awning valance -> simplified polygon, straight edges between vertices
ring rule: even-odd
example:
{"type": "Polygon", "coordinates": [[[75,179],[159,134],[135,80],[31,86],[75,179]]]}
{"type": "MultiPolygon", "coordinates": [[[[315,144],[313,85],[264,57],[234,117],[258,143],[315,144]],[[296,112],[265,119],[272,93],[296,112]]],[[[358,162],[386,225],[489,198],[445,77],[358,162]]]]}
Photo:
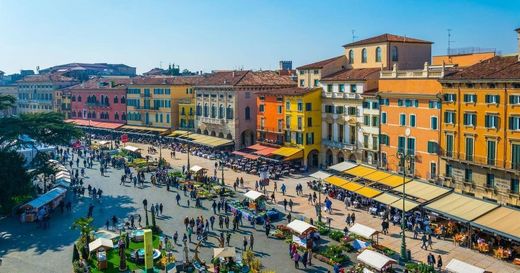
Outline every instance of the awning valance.
{"type": "Polygon", "coordinates": [[[213,148],[217,147],[224,146],[232,145],[234,142],[233,140],[210,136],[199,134],[191,133],[193,134],[179,136],[178,139],[189,141],[195,144],[196,144],[213,148]]]}
{"type": "Polygon", "coordinates": [[[357,166],[357,164],[351,162],[345,161],[331,166],[328,168],[339,172],[343,172],[347,170],[348,170],[357,166]]]}
{"type": "Polygon", "coordinates": [[[493,210],[488,213],[481,216],[469,224],[472,226],[491,232],[518,242],[520,242],[520,225],[518,224],[520,217],[520,210],[515,209],[507,207],[500,207],[494,210],[493,210]]]}
{"type": "MultiPolygon", "coordinates": [[[[407,212],[414,209],[420,205],[419,203],[406,199],[405,198],[404,205],[405,212],[407,212]]],[[[403,200],[401,197],[400,199],[389,205],[392,207],[401,210],[403,209],[403,200]]]]}
{"type": "Polygon", "coordinates": [[[165,132],[169,130],[168,128],[146,127],[148,126],[127,125],[125,125],[121,127],[120,130],[127,131],[132,131],[145,133],[149,132],[153,132],[160,133],[165,132]]]}
{"type": "Polygon", "coordinates": [[[253,160],[255,160],[259,158],[260,156],[244,152],[238,151],[233,151],[232,154],[238,155],[243,157],[246,158],[253,160]]]}
{"type": "Polygon", "coordinates": [[[380,203],[387,205],[389,205],[395,202],[401,198],[399,197],[388,193],[384,193],[374,198],[374,200],[380,203]]]}
{"type": "Polygon", "coordinates": [[[67,123],[72,123],[78,126],[88,127],[104,129],[116,129],[124,125],[125,124],[120,123],[102,122],[80,119],[68,119],[64,121],[67,123]]]}
{"type": "Polygon", "coordinates": [[[444,197],[425,206],[426,209],[437,213],[449,218],[462,222],[469,222],[498,207],[498,204],[485,201],[455,193],[452,193],[444,197]]]}
{"type": "Polygon", "coordinates": [[[467,263],[461,261],[456,259],[453,259],[447,264],[446,269],[448,272],[457,273],[484,273],[487,272],[483,269],[467,263]]]}
{"type": "MultiPolygon", "coordinates": [[[[385,185],[386,186],[393,188],[399,186],[403,184],[403,177],[401,176],[395,175],[391,175],[377,181],[376,183],[385,185]]],[[[410,181],[410,179],[406,179],[406,181],[410,181]]]]}
{"type": "Polygon", "coordinates": [[[311,174],[308,176],[318,179],[322,179],[322,180],[332,176],[331,174],[324,171],[318,171],[316,172],[311,174]]]}
{"type": "Polygon", "coordinates": [[[376,189],[369,187],[364,187],[354,191],[358,194],[367,198],[372,198],[382,193],[382,192],[376,189]]]}
{"type": "Polygon", "coordinates": [[[362,177],[367,175],[376,171],[376,169],[371,168],[359,165],[359,166],[344,171],[344,173],[354,176],[358,177],[362,177]]]}
{"type": "Polygon", "coordinates": [[[324,181],[330,184],[335,186],[340,187],[345,184],[349,183],[350,181],[344,179],[336,176],[331,176],[329,177],[324,179],[324,181]]]}

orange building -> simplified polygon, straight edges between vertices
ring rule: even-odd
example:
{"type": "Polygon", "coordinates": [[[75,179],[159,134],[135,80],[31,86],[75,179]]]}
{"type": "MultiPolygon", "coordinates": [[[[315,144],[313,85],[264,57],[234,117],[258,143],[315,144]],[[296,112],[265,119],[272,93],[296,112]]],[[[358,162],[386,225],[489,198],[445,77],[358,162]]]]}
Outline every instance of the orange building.
{"type": "Polygon", "coordinates": [[[446,71],[444,66],[425,66],[423,70],[409,70],[399,71],[395,66],[393,70],[382,71],[379,83],[380,111],[380,139],[381,167],[396,172],[403,172],[397,155],[398,151],[406,151],[415,156],[412,164],[407,165],[406,173],[425,180],[437,181],[439,174],[439,163],[440,109],[441,103],[439,98],[442,88],[438,80],[443,77],[446,71]],[[407,128],[411,133],[406,136],[407,128]]]}
{"type": "Polygon", "coordinates": [[[258,92],[257,103],[257,141],[275,144],[282,145],[284,140],[284,126],[285,110],[283,106],[283,96],[278,94],[275,92],[258,92]]]}
{"type": "Polygon", "coordinates": [[[456,65],[459,67],[467,67],[481,62],[488,59],[495,57],[496,53],[493,51],[489,51],[491,52],[486,52],[468,53],[445,55],[433,56],[432,61],[432,65],[440,65],[445,64],[452,65],[456,65]]]}

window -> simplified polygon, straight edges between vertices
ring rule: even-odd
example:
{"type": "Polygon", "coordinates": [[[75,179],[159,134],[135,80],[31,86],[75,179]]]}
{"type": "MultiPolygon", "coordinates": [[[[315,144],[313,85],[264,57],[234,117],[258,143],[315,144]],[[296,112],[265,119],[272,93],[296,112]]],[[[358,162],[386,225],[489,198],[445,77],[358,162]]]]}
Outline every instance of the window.
{"type": "Polygon", "coordinates": [[[304,87],[305,85],[305,80],[304,79],[300,79],[300,87],[304,87]]]}
{"type": "Polygon", "coordinates": [[[403,100],[402,99],[398,99],[398,106],[403,106],[403,100]]]}
{"type": "Polygon", "coordinates": [[[297,104],[297,108],[298,112],[302,112],[303,110],[303,102],[300,100],[298,100],[297,104]]]}
{"type": "Polygon", "coordinates": [[[519,184],[519,179],[517,178],[511,178],[511,181],[510,190],[513,194],[514,193],[518,194],[520,189],[519,184]]]}
{"type": "Polygon", "coordinates": [[[464,94],[464,102],[469,103],[476,103],[477,101],[477,95],[475,94],[464,94]]]}
{"type": "Polygon", "coordinates": [[[332,92],[333,90],[333,85],[331,84],[327,84],[327,92],[332,92]]]}
{"type": "Polygon", "coordinates": [[[509,129],[512,130],[516,131],[520,130],[520,116],[512,116],[510,117],[509,118],[509,129]]]}
{"type": "Polygon", "coordinates": [[[217,109],[216,105],[212,104],[211,109],[211,118],[216,118],[217,116],[217,109]]]}
{"type": "Polygon", "coordinates": [[[116,96],[114,96],[113,101],[114,104],[118,103],[118,97],[116,96]]]}
{"type": "Polygon", "coordinates": [[[510,95],[509,98],[509,103],[515,105],[516,105],[520,104],[520,95],[510,95]]]}
{"type": "Polygon", "coordinates": [[[344,107],[342,106],[336,106],[335,109],[335,113],[338,114],[343,114],[344,110],[344,107]]]}
{"type": "Polygon", "coordinates": [[[485,102],[489,104],[498,104],[500,103],[500,99],[499,95],[486,95],[485,98],[485,102]]]}
{"type": "Polygon", "coordinates": [[[343,84],[339,84],[339,92],[345,92],[345,85],[343,84]]]}
{"type": "Polygon", "coordinates": [[[309,117],[307,119],[307,127],[312,127],[312,119],[313,118],[309,117]]]}
{"type": "Polygon", "coordinates": [[[290,107],[291,103],[288,99],[286,102],[286,111],[290,111],[290,107]]]}
{"type": "Polygon", "coordinates": [[[381,99],[380,102],[381,105],[385,105],[388,106],[389,104],[389,99],[387,98],[383,98],[385,99],[381,99]]]}
{"type": "Polygon", "coordinates": [[[416,127],[416,116],[412,114],[410,116],[410,126],[412,127],[416,127]]]}
{"type": "Polygon", "coordinates": [[[373,101],[375,102],[372,102],[372,109],[379,109],[379,103],[377,101],[373,101]]]}
{"type": "Polygon", "coordinates": [[[451,157],[453,156],[453,146],[454,142],[453,137],[454,139],[453,135],[446,135],[446,156],[451,157]]]}
{"type": "Polygon", "coordinates": [[[496,115],[490,114],[486,114],[485,117],[485,127],[487,128],[498,129],[498,116],[496,115]]]}
{"type": "Polygon", "coordinates": [[[449,124],[454,124],[456,123],[455,116],[455,112],[451,111],[446,111],[444,117],[444,123],[449,124]]]}
{"type": "Polygon", "coordinates": [[[433,162],[430,162],[430,174],[429,178],[431,179],[435,179],[437,175],[437,164],[433,162]]]}
{"type": "Polygon", "coordinates": [[[467,168],[465,170],[464,181],[467,182],[471,182],[473,181],[472,170],[473,169],[467,168]]]}
{"type": "Polygon", "coordinates": [[[356,107],[348,107],[348,115],[357,116],[357,111],[356,107]]]}
{"type": "Polygon", "coordinates": [[[406,126],[406,114],[400,114],[400,126],[406,126]]]}
{"type": "Polygon", "coordinates": [[[259,112],[262,113],[264,112],[265,106],[264,104],[260,104],[259,107],[259,112]]]}
{"type": "Polygon", "coordinates": [[[429,102],[429,108],[432,109],[440,109],[440,107],[441,103],[439,101],[431,100],[429,102]]]}
{"type": "Polygon", "coordinates": [[[364,125],[366,126],[370,126],[370,116],[368,115],[364,115],[364,125]]]}
{"type": "Polygon", "coordinates": [[[286,116],[286,129],[290,129],[291,127],[291,118],[290,116],[286,116]]]}
{"type": "Polygon", "coordinates": [[[259,100],[261,101],[265,101],[265,96],[259,96],[259,100]]]}
{"type": "Polygon", "coordinates": [[[405,150],[405,144],[406,140],[405,137],[399,136],[398,139],[398,152],[399,152],[403,153],[405,150]]]}
{"type": "Polygon", "coordinates": [[[471,126],[476,127],[476,120],[477,118],[476,113],[464,113],[463,120],[464,125],[467,126],[471,126]]]}
{"type": "Polygon", "coordinates": [[[366,48],[363,48],[362,51],[362,63],[366,63],[367,61],[367,52],[366,48]]]}
{"type": "Polygon", "coordinates": [[[381,62],[382,60],[382,51],[380,47],[377,47],[376,49],[375,56],[376,62],[381,62]]]}
{"type": "Polygon", "coordinates": [[[379,125],[379,117],[377,116],[372,116],[372,126],[374,127],[378,127],[379,125]]]}
{"type": "Polygon", "coordinates": [[[208,117],[209,115],[209,108],[207,102],[205,105],[204,103],[203,111],[203,115],[204,117],[208,117]]]}
{"type": "Polygon", "coordinates": [[[351,50],[349,50],[349,64],[353,64],[354,62],[354,52],[351,48],[351,50]]]}
{"type": "Polygon", "coordinates": [[[303,144],[303,133],[299,132],[296,132],[296,144],[301,144],[299,145],[303,144]]]}
{"type": "Polygon", "coordinates": [[[283,106],[282,105],[278,105],[277,108],[277,112],[278,114],[282,114],[283,112],[283,106]]]}
{"type": "Polygon", "coordinates": [[[350,89],[352,93],[356,93],[357,91],[357,85],[355,84],[351,84],[350,87],[350,89]]]}
{"type": "Polygon", "coordinates": [[[487,143],[487,164],[490,165],[495,165],[496,161],[496,141],[494,140],[488,140],[487,143]]]}
{"type": "Polygon", "coordinates": [[[456,100],[456,94],[444,94],[444,101],[447,102],[455,102],[456,100]]]}
{"type": "Polygon", "coordinates": [[[452,166],[449,164],[444,165],[446,166],[445,169],[445,176],[447,177],[451,177],[453,176],[452,171],[452,166]]]}
{"type": "Polygon", "coordinates": [[[465,142],[465,150],[466,148],[465,160],[469,161],[473,161],[474,141],[475,140],[471,137],[466,137],[465,142]]]}
{"type": "Polygon", "coordinates": [[[378,148],[378,138],[377,136],[373,136],[372,139],[372,148],[373,150],[377,150],[378,148]]]}
{"type": "Polygon", "coordinates": [[[364,148],[369,148],[369,136],[367,135],[363,135],[363,144],[364,148]]]}
{"type": "Polygon", "coordinates": [[[303,75],[307,72],[304,70],[300,70],[299,73],[300,71],[300,75],[303,75]]]}
{"type": "Polygon", "coordinates": [[[438,144],[436,142],[432,141],[428,141],[428,145],[427,148],[428,153],[436,154],[438,151],[438,144]]]}
{"type": "Polygon", "coordinates": [[[407,153],[409,155],[415,155],[415,140],[414,138],[410,138],[408,139],[407,150],[408,148],[407,153]]]}
{"type": "Polygon", "coordinates": [[[126,103],[126,100],[124,96],[122,96],[120,100],[121,105],[122,104],[126,103]]]}
{"type": "Polygon", "coordinates": [[[320,80],[316,79],[314,81],[314,87],[318,87],[319,85],[319,81],[320,80]]]}
{"type": "Polygon", "coordinates": [[[219,117],[220,119],[224,118],[224,108],[222,104],[220,104],[219,109],[219,117]]]}
{"type": "Polygon", "coordinates": [[[306,103],[305,105],[306,111],[312,111],[312,103],[306,103]]]}
{"type": "Polygon", "coordinates": [[[366,101],[363,101],[362,104],[363,109],[370,109],[370,103],[366,101]]]}
{"type": "Polygon", "coordinates": [[[303,127],[302,121],[302,117],[297,117],[297,126],[298,130],[302,130],[302,125],[303,127]]]}
{"type": "Polygon", "coordinates": [[[494,188],[495,186],[495,179],[494,174],[488,173],[486,176],[486,187],[490,188],[494,188]]]}
{"type": "Polygon", "coordinates": [[[397,46],[392,46],[391,51],[391,58],[393,62],[397,62],[398,60],[398,50],[397,46]]]}
{"type": "Polygon", "coordinates": [[[232,105],[228,105],[228,107],[226,109],[226,119],[233,119],[233,110],[231,106],[232,105]]]}
{"type": "Polygon", "coordinates": [[[516,144],[512,144],[511,150],[512,150],[511,164],[511,168],[516,170],[520,169],[520,144],[514,143],[516,144]]]}
{"type": "Polygon", "coordinates": [[[389,140],[389,139],[388,135],[381,134],[380,137],[380,143],[386,145],[390,145],[389,140]]]}
{"type": "Polygon", "coordinates": [[[386,112],[382,112],[381,115],[381,122],[382,124],[386,124],[387,122],[387,114],[386,112]]]}
{"type": "Polygon", "coordinates": [[[248,105],[245,109],[245,120],[250,120],[251,118],[250,108],[248,105]]]}
{"type": "Polygon", "coordinates": [[[79,95],[77,99],[78,99],[78,102],[81,102],[82,100],[81,96],[79,95]]]}
{"type": "Polygon", "coordinates": [[[316,69],[314,71],[313,69],[313,74],[318,75],[320,71],[321,70],[316,69]]]}
{"type": "Polygon", "coordinates": [[[431,117],[430,122],[430,126],[432,130],[437,130],[438,128],[438,118],[436,117],[431,117]]]}
{"type": "Polygon", "coordinates": [[[306,144],[310,145],[314,144],[314,133],[306,133],[306,144]]]}

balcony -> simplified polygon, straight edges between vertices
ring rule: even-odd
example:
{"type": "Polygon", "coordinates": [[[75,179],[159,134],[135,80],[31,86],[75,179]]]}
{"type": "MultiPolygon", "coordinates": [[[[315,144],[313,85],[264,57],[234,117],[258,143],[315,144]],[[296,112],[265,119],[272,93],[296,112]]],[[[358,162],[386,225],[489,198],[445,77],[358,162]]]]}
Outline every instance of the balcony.
{"type": "Polygon", "coordinates": [[[257,131],[269,133],[282,134],[284,133],[284,129],[280,128],[268,127],[263,126],[259,126],[257,129],[257,131]]]}
{"type": "Polygon", "coordinates": [[[337,141],[326,139],[322,139],[322,144],[326,146],[338,149],[354,151],[353,150],[356,148],[354,143],[344,143],[337,141]]]}
{"type": "Polygon", "coordinates": [[[106,104],[98,102],[93,102],[95,103],[89,102],[91,103],[87,102],[86,105],[87,107],[92,108],[98,108],[111,109],[110,104],[106,104]]]}
{"type": "Polygon", "coordinates": [[[357,93],[343,92],[328,92],[324,91],[323,93],[322,91],[322,97],[329,98],[350,99],[361,99],[361,95],[357,93]]]}
{"type": "Polygon", "coordinates": [[[213,118],[207,117],[200,117],[199,122],[209,124],[218,125],[222,125],[226,122],[225,121],[224,119],[213,118]]]}
{"type": "MultiPolygon", "coordinates": [[[[504,168],[504,161],[486,157],[487,156],[478,156],[473,154],[459,153],[447,151],[442,151],[438,154],[444,159],[450,161],[454,161],[462,163],[471,164],[486,167],[500,169],[504,168]]],[[[513,165],[517,165],[515,170],[520,170],[520,164],[513,164],[510,162],[506,162],[509,163],[506,167],[513,169],[513,165]]]]}

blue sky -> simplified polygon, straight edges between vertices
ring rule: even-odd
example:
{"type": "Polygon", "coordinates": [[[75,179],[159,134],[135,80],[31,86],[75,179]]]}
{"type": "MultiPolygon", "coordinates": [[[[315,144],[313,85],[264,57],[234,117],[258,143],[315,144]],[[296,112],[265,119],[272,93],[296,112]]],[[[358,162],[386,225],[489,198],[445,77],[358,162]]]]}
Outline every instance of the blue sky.
{"type": "Polygon", "coordinates": [[[202,70],[243,68],[248,69],[275,69],[279,60],[292,60],[295,66],[342,54],[342,45],[352,41],[352,29],[358,40],[383,33],[390,33],[433,41],[433,55],[445,54],[447,46],[447,29],[451,27],[454,41],[452,47],[473,46],[496,49],[506,53],[515,52],[517,41],[513,29],[520,27],[520,1],[407,0],[237,0],[189,0],[183,1],[147,0],[0,0],[0,70],[10,73],[16,72],[20,69],[33,69],[37,66],[43,68],[57,64],[72,62],[98,62],[123,63],[137,67],[140,73],[161,65],[166,68],[172,62],[190,70],[202,70]]]}

